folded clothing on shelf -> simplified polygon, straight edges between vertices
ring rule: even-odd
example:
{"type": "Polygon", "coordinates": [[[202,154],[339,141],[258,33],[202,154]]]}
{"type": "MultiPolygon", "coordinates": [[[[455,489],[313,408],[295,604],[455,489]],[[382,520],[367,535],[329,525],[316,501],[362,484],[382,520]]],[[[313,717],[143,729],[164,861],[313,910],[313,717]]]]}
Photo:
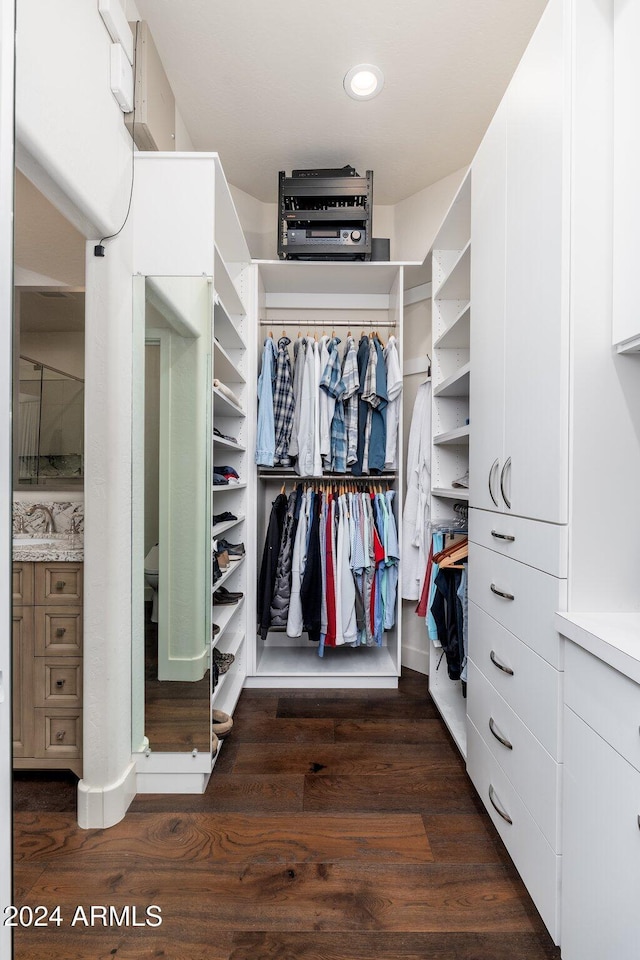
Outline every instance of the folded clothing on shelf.
{"type": "Polygon", "coordinates": [[[238,519],[238,517],[229,511],[224,512],[219,514],[214,514],[212,518],[213,524],[215,525],[222,522],[229,521],[234,521],[238,519]]]}
{"type": "Polygon", "coordinates": [[[237,444],[238,443],[238,439],[232,436],[223,434],[218,428],[214,427],[213,430],[214,436],[237,444]]]}
{"type": "Polygon", "coordinates": [[[241,405],[240,401],[230,388],[217,379],[213,379],[213,386],[224,396],[237,407],[241,409],[241,405]]]}
{"type": "Polygon", "coordinates": [[[214,470],[214,474],[221,475],[228,480],[232,478],[238,480],[239,476],[238,472],[233,467],[228,465],[218,466],[214,465],[213,470],[214,470]]]}

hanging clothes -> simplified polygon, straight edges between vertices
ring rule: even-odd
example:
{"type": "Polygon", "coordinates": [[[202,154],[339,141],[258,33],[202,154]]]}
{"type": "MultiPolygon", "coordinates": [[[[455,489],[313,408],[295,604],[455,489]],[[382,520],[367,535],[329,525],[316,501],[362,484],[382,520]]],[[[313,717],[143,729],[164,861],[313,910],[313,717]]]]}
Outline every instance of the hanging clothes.
{"type": "Polygon", "coordinates": [[[333,401],[322,388],[323,382],[328,375],[329,359],[329,345],[331,338],[324,334],[319,341],[320,368],[319,417],[319,432],[320,452],[324,467],[330,459],[330,441],[331,421],[333,414],[333,401]]]}
{"type": "Polygon", "coordinates": [[[314,339],[307,336],[304,343],[304,365],[302,376],[299,425],[297,443],[298,457],[296,469],[301,476],[316,476],[316,448],[319,459],[319,435],[318,382],[316,368],[316,357],[319,363],[317,343],[314,358],[314,339]]]}
{"type": "Polygon", "coordinates": [[[429,379],[418,387],[411,420],[407,452],[407,486],[402,519],[403,533],[402,560],[402,597],[409,600],[419,600],[425,575],[429,548],[430,493],[431,477],[431,380],[429,379]]]}
{"type": "Polygon", "coordinates": [[[308,529],[313,491],[309,489],[303,493],[301,500],[292,557],[291,584],[289,607],[286,632],[288,636],[298,637],[302,634],[303,626],[302,608],[300,595],[302,580],[306,564],[308,534],[308,529]]]}
{"type": "Polygon", "coordinates": [[[365,376],[365,386],[361,399],[368,405],[365,433],[362,473],[378,473],[384,470],[386,453],[386,417],[387,395],[386,371],[381,343],[376,335],[370,337],[369,358],[365,376]]]}
{"type": "Polygon", "coordinates": [[[365,438],[367,423],[367,418],[370,407],[364,400],[362,395],[365,389],[365,379],[369,362],[370,348],[369,339],[366,335],[362,334],[357,351],[358,388],[357,389],[358,403],[357,414],[357,436],[356,459],[352,467],[352,473],[357,476],[361,476],[364,472],[363,467],[365,451],[365,438]]]}
{"type": "Polygon", "coordinates": [[[342,394],[343,416],[346,434],[346,444],[347,448],[346,461],[346,467],[352,466],[357,460],[358,428],[358,391],[360,383],[358,373],[357,351],[353,337],[349,336],[346,342],[342,373],[343,390],[342,394]]]}
{"type": "Polygon", "coordinates": [[[396,338],[392,335],[383,351],[386,368],[387,390],[388,403],[386,410],[386,438],[385,469],[397,469],[397,460],[399,425],[403,383],[396,338]]]}
{"type": "Polygon", "coordinates": [[[287,497],[283,494],[279,494],[273,502],[265,541],[258,583],[257,614],[260,634],[264,640],[271,624],[271,605],[276,577],[278,560],[285,513],[287,506],[287,497]]]}
{"type": "Polygon", "coordinates": [[[275,444],[275,431],[273,399],[276,371],[276,350],[273,338],[267,337],[264,343],[262,355],[260,374],[258,380],[258,415],[255,460],[258,465],[274,466],[275,444]]]}
{"type": "Polygon", "coordinates": [[[296,637],[306,632],[310,641],[317,643],[319,655],[330,647],[382,645],[385,631],[395,626],[397,587],[397,532],[393,510],[394,493],[364,489],[357,492],[302,490],[300,486],[288,499],[281,493],[274,502],[264,549],[259,588],[259,623],[261,635],[265,637],[269,627],[286,627],[288,635],[296,637]],[[271,588],[271,602],[266,614],[264,602],[271,588]]]}
{"type": "Polygon", "coordinates": [[[291,593],[291,582],[293,550],[297,527],[297,519],[302,492],[302,487],[298,484],[298,488],[289,495],[280,540],[280,544],[270,608],[270,627],[286,627],[288,618],[289,605],[291,593]]]}
{"type": "Polygon", "coordinates": [[[276,365],[275,382],[273,390],[273,401],[275,444],[274,456],[273,461],[275,465],[287,466],[290,464],[289,449],[294,416],[295,402],[293,391],[291,366],[288,350],[288,346],[291,342],[289,338],[282,336],[278,342],[276,365]]]}
{"type": "Polygon", "coordinates": [[[302,393],[302,385],[305,362],[305,348],[304,339],[299,336],[294,343],[293,352],[294,357],[293,364],[293,381],[294,409],[292,427],[288,451],[288,455],[292,459],[298,456],[298,437],[300,426],[301,403],[302,393]]]}

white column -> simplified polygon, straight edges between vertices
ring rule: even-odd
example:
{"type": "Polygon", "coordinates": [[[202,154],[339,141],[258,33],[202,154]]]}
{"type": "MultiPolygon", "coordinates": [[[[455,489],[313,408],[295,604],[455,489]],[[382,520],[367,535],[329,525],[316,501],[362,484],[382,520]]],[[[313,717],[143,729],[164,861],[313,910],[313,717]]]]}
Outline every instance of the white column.
{"type": "Polygon", "coordinates": [[[107,827],[121,820],[135,793],[135,772],[131,760],[131,549],[132,507],[131,480],[132,354],[132,307],[131,228],[129,223],[117,239],[107,242],[105,258],[93,257],[93,241],[87,244],[86,274],[85,435],[85,517],[84,712],[83,777],[78,786],[78,820],[81,827],[107,827]]]}

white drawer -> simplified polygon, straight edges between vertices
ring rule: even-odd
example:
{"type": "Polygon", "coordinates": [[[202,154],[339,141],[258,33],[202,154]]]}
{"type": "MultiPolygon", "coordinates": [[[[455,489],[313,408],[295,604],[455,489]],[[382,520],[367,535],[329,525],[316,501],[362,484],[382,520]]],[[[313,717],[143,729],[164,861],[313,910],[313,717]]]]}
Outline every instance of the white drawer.
{"type": "Polygon", "coordinates": [[[565,703],[619,753],[638,770],[640,770],[640,685],[573,643],[566,640],[565,661],[565,703]]]}
{"type": "Polygon", "coordinates": [[[473,662],[468,663],[468,688],[467,710],[468,716],[482,736],[490,750],[505,772],[554,851],[560,852],[559,817],[559,797],[560,787],[559,766],[484,676],[473,662]]]}
{"type": "Polygon", "coordinates": [[[560,639],[554,623],[555,611],[567,609],[567,581],[550,575],[476,544],[469,543],[469,598],[512,632],[557,669],[562,669],[560,639]]]}
{"type": "Polygon", "coordinates": [[[567,577],[568,527],[505,514],[472,509],[469,515],[469,539],[473,542],[560,578],[567,577]]]}
{"type": "Polygon", "coordinates": [[[561,857],[555,854],[506,775],[486,745],[472,722],[467,723],[467,769],[470,776],[552,937],[557,944],[559,933],[559,897],[561,857]],[[502,817],[496,808],[502,811],[502,817]]]}
{"type": "Polygon", "coordinates": [[[469,656],[501,695],[554,759],[561,760],[560,718],[562,705],[562,674],[474,603],[469,602],[469,656]]]}

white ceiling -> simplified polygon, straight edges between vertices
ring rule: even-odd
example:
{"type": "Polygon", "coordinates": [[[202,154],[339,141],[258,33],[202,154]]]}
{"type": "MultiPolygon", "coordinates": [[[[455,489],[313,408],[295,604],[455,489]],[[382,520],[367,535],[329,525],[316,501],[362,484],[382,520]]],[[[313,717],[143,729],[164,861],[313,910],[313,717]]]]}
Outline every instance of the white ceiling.
{"type": "Polygon", "coordinates": [[[261,200],[276,202],[278,170],[352,165],[361,173],[373,169],[375,203],[394,204],[470,162],[548,0],[369,0],[365,3],[321,0],[135,0],[141,16],[147,20],[195,149],[219,152],[229,182],[261,200]],[[358,102],[347,97],[341,84],[348,69],[361,61],[377,64],[386,76],[383,92],[374,100],[358,102]]]}

